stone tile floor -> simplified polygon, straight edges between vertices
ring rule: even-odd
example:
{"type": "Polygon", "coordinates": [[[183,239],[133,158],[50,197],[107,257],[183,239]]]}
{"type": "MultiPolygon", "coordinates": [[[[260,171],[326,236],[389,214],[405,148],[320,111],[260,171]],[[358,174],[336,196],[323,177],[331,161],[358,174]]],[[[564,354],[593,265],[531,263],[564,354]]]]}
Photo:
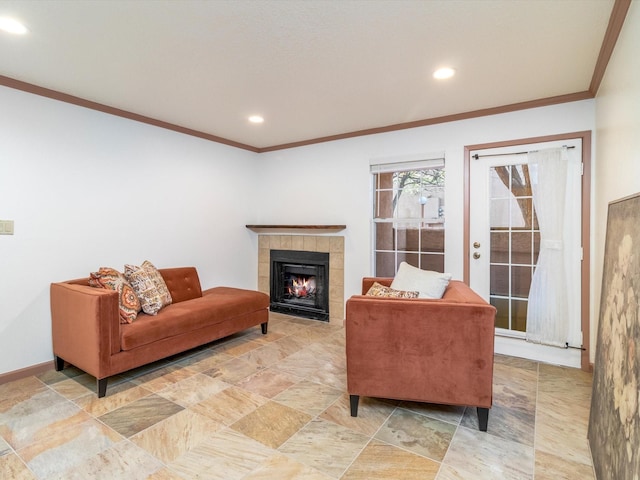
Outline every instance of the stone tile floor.
{"type": "Polygon", "coordinates": [[[478,432],[475,409],[368,398],[361,398],[358,418],[350,417],[345,372],[344,329],[327,323],[271,314],[268,335],[262,336],[258,326],[228,338],[110,379],[106,398],[97,399],[94,378],[72,367],[0,385],[0,479],[247,479],[324,479],[463,480],[494,479],[594,479],[587,434],[592,378],[587,372],[496,355],[494,371],[494,405],[490,412],[488,433],[478,432]]]}

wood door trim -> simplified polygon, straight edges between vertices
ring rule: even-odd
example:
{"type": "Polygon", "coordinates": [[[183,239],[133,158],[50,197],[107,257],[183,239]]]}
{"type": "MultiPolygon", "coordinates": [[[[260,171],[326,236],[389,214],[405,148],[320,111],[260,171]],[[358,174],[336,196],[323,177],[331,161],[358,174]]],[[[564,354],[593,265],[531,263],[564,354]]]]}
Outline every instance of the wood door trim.
{"type": "Polygon", "coordinates": [[[465,283],[470,284],[470,168],[471,160],[470,151],[513,146],[563,140],[578,139],[582,140],[582,162],[583,166],[582,185],[582,226],[581,237],[583,252],[583,258],[581,268],[581,325],[583,340],[583,348],[581,352],[581,370],[592,372],[593,367],[590,362],[590,262],[591,256],[590,239],[591,183],[591,145],[592,131],[580,131],[562,134],[509,140],[482,144],[468,145],[464,147],[464,171],[463,178],[464,186],[463,269],[463,279],[465,283]]]}

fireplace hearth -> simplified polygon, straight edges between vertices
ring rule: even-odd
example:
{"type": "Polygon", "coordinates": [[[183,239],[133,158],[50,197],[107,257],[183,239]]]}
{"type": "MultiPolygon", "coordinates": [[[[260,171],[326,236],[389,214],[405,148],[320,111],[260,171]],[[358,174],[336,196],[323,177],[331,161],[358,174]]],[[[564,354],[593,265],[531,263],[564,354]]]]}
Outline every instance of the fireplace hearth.
{"type": "Polygon", "coordinates": [[[277,312],[325,321],[329,321],[329,253],[289,250],[270,250],[270,295],[271,299],[270,311],[277,312]]]}

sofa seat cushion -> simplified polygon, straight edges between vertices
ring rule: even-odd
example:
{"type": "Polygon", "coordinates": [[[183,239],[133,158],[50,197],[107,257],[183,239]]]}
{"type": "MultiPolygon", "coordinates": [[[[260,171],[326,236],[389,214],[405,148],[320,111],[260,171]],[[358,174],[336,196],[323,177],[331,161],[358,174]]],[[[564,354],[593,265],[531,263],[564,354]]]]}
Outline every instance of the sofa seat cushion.
{"type": "Polygon", "coordinates": [[[140,314],[134,323],[121,326],[120,332],[121,340],[121,349],[125,351],[156,342],[163,339],[197,330],[204,327],[231,320],[234,318],[260,310],[268,308],[269,298],[266,294],[256,291],[225,287],[216,287],[202,292],[204,296],[186,301],[168,305],[155,315],[140,314]]]}

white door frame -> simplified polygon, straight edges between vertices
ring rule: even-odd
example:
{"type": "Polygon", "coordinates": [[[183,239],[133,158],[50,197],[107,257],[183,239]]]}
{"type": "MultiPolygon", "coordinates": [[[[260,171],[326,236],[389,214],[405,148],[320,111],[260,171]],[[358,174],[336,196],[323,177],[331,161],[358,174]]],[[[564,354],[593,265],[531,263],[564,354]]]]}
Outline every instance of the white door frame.
{"type": "MultiPolygon", "coordinates": [[[[471,151],[555,141],[559,140],[582,139],[582,160],[583,166],[582,189],[582,232],[583,258],[581,272],[581,324],[583,335],[583,349],[580,356],[580,365],[583,371],[591,371],[593,366],[589,363],[590,351],[590,235],[590,201],[591,180],[590,176],[591,164],[591,131],[584,131],[564,134],[530,138],[465,146],[464,151],[464,219],[463,242],[463,263],[464,281],[469,285],[470,277],[470,257],[471,253],[470,226],[470,181],[471,151]]],[[[527,348],[521,345],[514,347],[505,342],[497,337],[495,342],[500,344],[500,350],[506,352],[511,348],[527,348]]]]}

